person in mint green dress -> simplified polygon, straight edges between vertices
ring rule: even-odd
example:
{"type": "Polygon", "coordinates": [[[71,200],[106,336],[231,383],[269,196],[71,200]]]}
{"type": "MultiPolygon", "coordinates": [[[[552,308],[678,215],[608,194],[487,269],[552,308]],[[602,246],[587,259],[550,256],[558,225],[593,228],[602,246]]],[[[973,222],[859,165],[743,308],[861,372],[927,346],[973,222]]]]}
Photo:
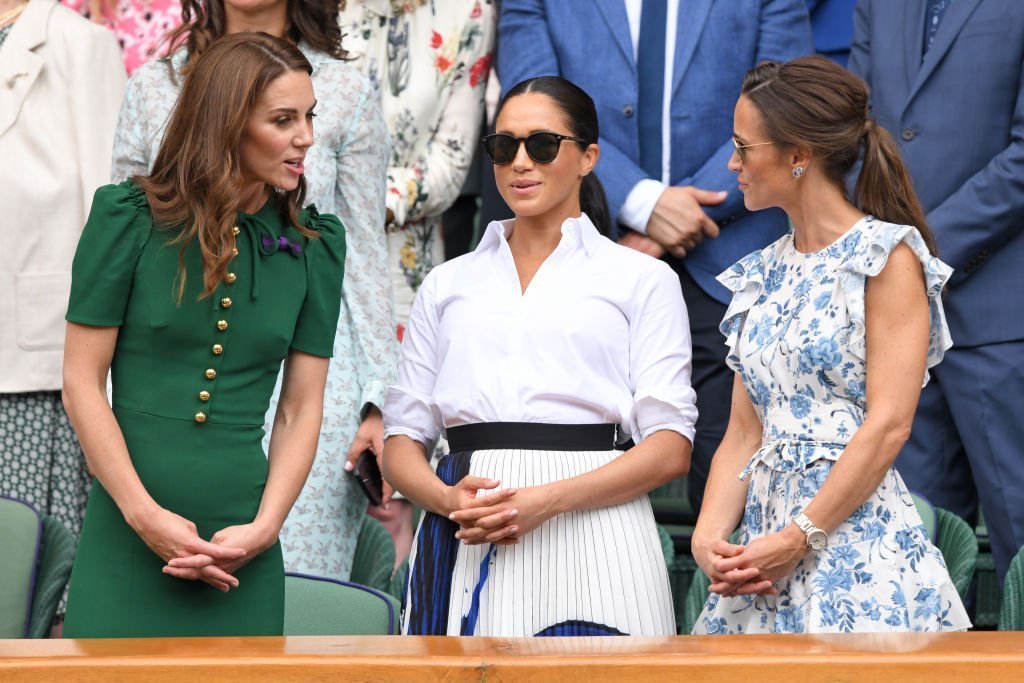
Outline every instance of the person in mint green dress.
{"type": "Polygon", "coordinates": [[[293,44],[263,34],[235,34],[213,44],[191,65],[151,174],[99,189],[74,259],[65,356],[64,401],[95,477],[71,580],[65,637],[280,635],[283,629],[284,571],[278,532],[310,472],[321,422],[324,387],[338,319],[346,240],[340,221],[304,205],[304,156],[313,142],[313,94],[310,63],[293,44]],[[262,448],[263,421],[282,359],[286,369],[268,456],[262,448]],[[106,402],[105,379],[109,368],[113,383],[112,407],[106,402]]]}

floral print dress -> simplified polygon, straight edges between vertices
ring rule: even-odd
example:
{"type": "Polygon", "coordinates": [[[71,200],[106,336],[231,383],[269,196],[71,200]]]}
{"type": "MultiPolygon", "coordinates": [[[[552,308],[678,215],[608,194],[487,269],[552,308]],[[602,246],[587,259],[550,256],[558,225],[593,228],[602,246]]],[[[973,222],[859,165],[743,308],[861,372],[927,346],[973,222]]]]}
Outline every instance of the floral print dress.
{"type": "Polygon", "coordinates": [[[480,134],[484,94],[495,35],[495,11],[491,0],[348,0],[339,16],[349,57],[380,89],[382,107],[393,142],[387,173],[387,206],[395,217],[388,227],[389,255],[399,324],[406,322],[415,293],[430,269],[443,260],[441,215],[456,200],[467,175],[480,134]]]}
{"type": "Polygon", "coordinates": [[[89,18],[110,28],[115,34],[122,48],[125,66],[129,74],[156,56],[165,56],[167,52],[165,41],[167,34],[181,24],[181,0],[61,0],[63,4],[89,18]]]}
{"type": "MultiPolygon", "coordinates": [[[[783,530],[816,494],[866,416],[865,278],[879,274],[895,246],[907,243],[923,264],[930,309],[931,328],[927,367],[936,365],[951,345],[940,296],[952,269],[930,254],[917,229],[865,217],[828,248],[812,253],[797,252],[790,233],[762,250],[746,256],[718,279],[735,293],[720,328],[727,337],[729,366],[739,373],[763,425],[763,443],[739,477],[749,479],[740,543],[783,530]]],[[[891,467],[874,493],[829,536],[827,549],[809,552],[788,577],[776,583],[779,595],[723,597],[711,594],[693,633],[938,631],[969,628],[970,623],[940,553],[931,543],[906,487],[897,471],[891,467]]]]}

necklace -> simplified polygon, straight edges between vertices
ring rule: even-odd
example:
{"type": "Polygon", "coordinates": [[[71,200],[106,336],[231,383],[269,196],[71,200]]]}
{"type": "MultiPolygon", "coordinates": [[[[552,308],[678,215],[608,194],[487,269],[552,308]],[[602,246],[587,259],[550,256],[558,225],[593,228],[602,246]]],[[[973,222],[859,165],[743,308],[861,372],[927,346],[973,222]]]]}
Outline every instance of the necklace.
{"type": "Polygon", "coordinates": [[[23,2],[12,9],[0,14],[0,28],[14,22],[23,11],[27,5],[27,2],[23,2]]]}

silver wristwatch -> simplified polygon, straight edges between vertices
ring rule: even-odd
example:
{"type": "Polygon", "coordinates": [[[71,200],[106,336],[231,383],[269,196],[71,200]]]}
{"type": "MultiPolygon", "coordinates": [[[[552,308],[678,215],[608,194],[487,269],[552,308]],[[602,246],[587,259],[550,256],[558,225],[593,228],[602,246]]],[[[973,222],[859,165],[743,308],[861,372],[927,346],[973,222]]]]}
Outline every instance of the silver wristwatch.
{"type": "Polygon", "coordinates": [[[821,529],[815,526],[804,513],[801,512],[794,516],[793,521],[801,530],[805,535],[807,547],[812,550],[817,551],[823,550],[827,545],[827,534],[821,529]]]}

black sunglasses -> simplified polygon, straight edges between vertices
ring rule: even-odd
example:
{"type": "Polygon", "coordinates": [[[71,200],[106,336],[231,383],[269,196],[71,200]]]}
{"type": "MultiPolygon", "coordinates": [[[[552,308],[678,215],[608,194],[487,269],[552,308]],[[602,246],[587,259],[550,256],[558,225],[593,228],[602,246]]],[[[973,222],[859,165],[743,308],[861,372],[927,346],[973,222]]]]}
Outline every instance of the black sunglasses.
{"type": "Polygon", "coordinates": [[[524,138],[517,138],[505,133],[497,133],[488,135],[482,138],[481,142],[487,155],[494,165],[504,165],[512,162],[518,152],[521,143],[525,143],[527,153],[533,160],[539,163],[551,163],[559,153],[561,141],[568,140],[583,144],[590,144],[590,142],[579,137],[569,136],[548,132],[535,132],[524,138]]]}

